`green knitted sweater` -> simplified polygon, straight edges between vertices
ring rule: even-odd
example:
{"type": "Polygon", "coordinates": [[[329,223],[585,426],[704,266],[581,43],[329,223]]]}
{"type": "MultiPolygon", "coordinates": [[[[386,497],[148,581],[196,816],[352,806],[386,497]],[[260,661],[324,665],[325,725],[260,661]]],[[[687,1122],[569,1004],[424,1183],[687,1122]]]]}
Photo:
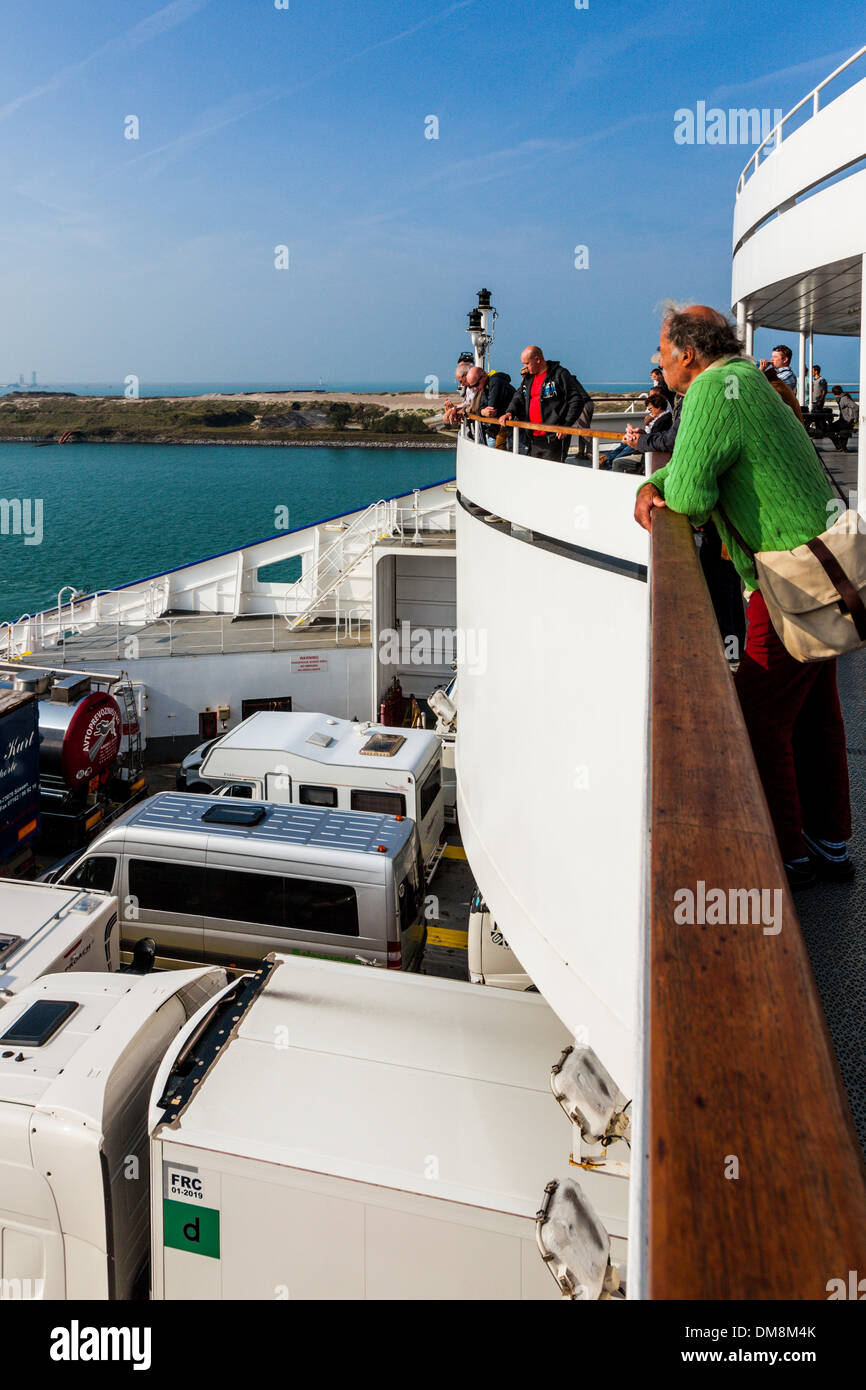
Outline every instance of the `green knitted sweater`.
{"type": "Polygon", "coordinates": [[[711,365],[693,380],[685,394],[674,450],[670,461],[650,478],[673,510],[686,514],[693,525],[702,525],[711,515],[738,571],[749,590],[759,587],[753,564],[734,539],[719,511],[723,510],[753,551],[792,549],[826,530],[831,523],[828,506],[833,492],[804,427],[750,358],[728,358],[711,365]]]}

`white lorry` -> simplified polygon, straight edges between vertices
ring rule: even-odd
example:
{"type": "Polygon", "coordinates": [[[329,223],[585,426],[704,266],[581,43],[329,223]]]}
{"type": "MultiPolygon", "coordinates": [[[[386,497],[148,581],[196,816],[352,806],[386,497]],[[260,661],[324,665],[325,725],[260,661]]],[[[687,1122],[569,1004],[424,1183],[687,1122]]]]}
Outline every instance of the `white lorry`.
{"type": "MultiPolygon", "coordinates": [[[[279,955],[229,985],[218,967],[140,976],[84,973],[48,976],[23,990],[0,1014],[0,1286],[9,1297],[129,1298],[150,1290],[155,1299],[529,1299],[559,1297],[559,1287],[577,1297],[608,1297],[626,1233],[627,1181],[570,1165],[575,1115],[564,1057],[572,1052],[565,1030],[540,996],[476,988],[461,982],[344,968],[334,962],[279,955]]],[[[605,1094],[599,1116],[579,1096],[586,1064],[578,1058],[578,1101],[600,1132],[608,1122],[605,1094]]]]}
{"type": "Polygon", "coordinates": [[[143,976],[86,972],[49,975],[27,986],[0,1010],[0,1283],[4,1298],[129,1298],[146,1296],[149,1258],[147,1107],[155,1072],[177,1032],[227,980],[221,968],[208,967],[143,976]]]}
{"type": "MultiPolygon", "coordinates": [[[[550,1178],[568,1173],[571,1133],[550,1095],[551,1063],[571,1040],[541,996],[488,990],[437,978],[343,970],[333,962],[276,956],[272,970],[227,1031],[225,1016],[206,1008],[174,1042],[155,1081],[150,1115],[152,1204],[153,1296],[160,1299],[534,1299],[560,1296],[536,1249],[536,1216],[550,1178]]],[[[603,1197],[606,1230],[625,1236],[627,1182],[608,1177],[603,1197]]],[[[603,1259],[594,1296],[599,1296],[605,1275],[603,1259]]]]}
{"type": "Polygon", "coordinates": [[[202,785],[227,795],[267,801],[409,817],[416,822],[425,863],[435,852],[443,834],[442,742],[431,731],[363,724],[318,713],[258,711],[211,744],[197,773],[202,785]]]}
{"type": "Polygon", "coordinates": [[[0,1006],[5,1005],[26,986],[44,974],[80,971],[113,971],[119,969],[120,953],[117,899],[112,896],[84,891],[79,887],[61,887],[23,880],[1,879],[0,884],[0,1006]]]}

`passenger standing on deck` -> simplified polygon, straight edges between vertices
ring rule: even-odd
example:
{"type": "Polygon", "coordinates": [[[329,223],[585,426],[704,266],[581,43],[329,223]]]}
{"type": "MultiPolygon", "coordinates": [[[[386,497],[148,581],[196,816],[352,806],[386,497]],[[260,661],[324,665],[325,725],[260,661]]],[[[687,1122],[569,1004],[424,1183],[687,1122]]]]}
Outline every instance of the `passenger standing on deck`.
{"type": "Polygon", "coordinates": [[[773,348],[769,363],[766,358],[760,360],[759,365],[762,370],[771,365],[775,368],[779,379],[793,391],[797,392],[797,379],[790,365],[793,356],[791,348],[783,343],[773,348]]]}
{"type": "Polygon", "coordinates": [[[449,399],[444,402],[444,421],[447,426],[458,422],[455,416],[455,411],[462,409],[471,397],[467,384],[467,377],[474,364],[471,354],[465,353],[460,355],[455,371],[455,380],[458,388],[459,398],[456,404],[449,399]]]}
{"type": "MultiPolygon", "coordinates": [[[[482,439],[491,445],[504,448],[506,444],[505,431],[499,426],[498,418],[514,394],[514,386],[508,373],[495,370],[488,372],[479,366],[471,366],[465,377],[466,388],[471,394],[467,406],[452,407],[446,424],[460,424],[467,414],[485,416],[491,424],[482,428],[482,439]],[[502,444],[498,444],[499,434],[503,435],[502,444]]],[[[469,433],[474,437],[474,427],[469,433]]]]}
{"type": "Polygon", "coordinates": [[[749,735],[792,888],[807,887],[819,876],[843,881],[855,872],[846,847],[852,833],[845,731],[836,686],[836,659],[800,663],[788,653],[771,625],[752,562],[736,540],[730,522],[753,551],[791,549],[819,535],[827,526],[832,490],[806,432],[751,359],[741,356],[742,346],[724,316],[702,305],[670,313],[662,327],[660,359],[668,384],[686,395],[672,460],[639,489],[635,517],[639,524],[650,530],[654,508],[668,505],[699,526],[711,515],[749,592],[747,644],[735,681],[749,735]]]}
{"type": "Polygon", "coordinates": [[[677,397],[665,381],[663,373],[659,367],[653,367],[650,373],[653,385],[652,389],[663,394],[672,410],[677,397]]]}
{"type": "Polygon", "coordinates": [[[847,450],[848,440],[858,424],[858,406],[850,395],[839,385],[834,385],[831,389],[839,410],[839,416],[838,423],[832,431],[832,438],[836,448],[843,451],[847,450]]]}
{"type": "Polygon", "coordinates": [[[821,375],[821,368],[819,364],[814,364],[812,368],[812,402],[811,409],[814,411],[820,411],[823,409],[828,390],[827,380],[821,375]]]}
{"type": "Polygon", "coordinates": [[[534,422],[547,427],[528,433],[530,456],[560,461],[565,461],[570,443],[570,436],[561,432],[563,426],[573,426],[590,398],[578,380],[556,360],[547,361],[538,345],[529,345],[520,356],[525,369],[506,412],[501,416],[500,424],[506,425],[513,420],[534,422]]]}

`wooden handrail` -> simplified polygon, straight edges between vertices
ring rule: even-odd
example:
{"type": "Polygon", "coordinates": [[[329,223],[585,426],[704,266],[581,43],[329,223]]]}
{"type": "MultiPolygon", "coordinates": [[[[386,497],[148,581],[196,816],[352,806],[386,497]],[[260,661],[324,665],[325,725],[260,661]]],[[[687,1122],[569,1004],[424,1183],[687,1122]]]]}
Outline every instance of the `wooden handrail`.
{"type": "Polygon", "coordinates": [[[495,427],[510,429],[516,428],[536,432],[540,430],[546,433],[560,433],[576,436],[622,441],[624,431],[614,432],[609,432],[580,428],[553,425],[546,426],[537,422],[512,420],[504,425],[500,425],[499,417],[484,417],[466,412],[462,418],[469,420],[478,421],[491,429],[495,427]]]}
{"type": "Polygon", "coordinates": [[[659,509],[652,522],[651,732],[647,1127],[648,1295],[660,1299],[827,1299],[828,1280],[866,1274],[866,1171],[775,836],[688,522],[670,509],[659,509]],[[674,915],[683,888],[699,894],[698,881],[710,888],[780,890],[781,931],[769,935],[762,925],[677,925],[674,915]]]}

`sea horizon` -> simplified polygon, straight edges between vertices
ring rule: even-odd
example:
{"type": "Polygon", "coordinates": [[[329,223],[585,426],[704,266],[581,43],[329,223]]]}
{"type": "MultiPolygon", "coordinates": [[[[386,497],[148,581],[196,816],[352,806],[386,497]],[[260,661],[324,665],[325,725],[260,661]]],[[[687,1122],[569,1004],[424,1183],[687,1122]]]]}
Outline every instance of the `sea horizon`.
{"type": "MultiPolygon", "coordinates": [[[[349,380],[293,382],[254,381],[242,382],[212,381],[180,382],[140,380],[137,390],[138,397],[188,396],[192,397],[210,394],[241,394],[307,392],[336,393],[354,392],[361,394],[406,393],[423,394],[427,386],[426,381],[369,381],[349,380]]],[[[38,394],[42,392],[70,392],[83,396],[124,396],[124,382],[39,382],[34,386],[28,383],[0,383],[0,397],[16,391],[38,394]]],[[[650,384],[648,375],[646,381],[584,381],[588,390],[625,393],[648,390],[650,384]]],[[[446,396],[456,389],[452,374],[440,376],[439,396],[446,396]]]]}

